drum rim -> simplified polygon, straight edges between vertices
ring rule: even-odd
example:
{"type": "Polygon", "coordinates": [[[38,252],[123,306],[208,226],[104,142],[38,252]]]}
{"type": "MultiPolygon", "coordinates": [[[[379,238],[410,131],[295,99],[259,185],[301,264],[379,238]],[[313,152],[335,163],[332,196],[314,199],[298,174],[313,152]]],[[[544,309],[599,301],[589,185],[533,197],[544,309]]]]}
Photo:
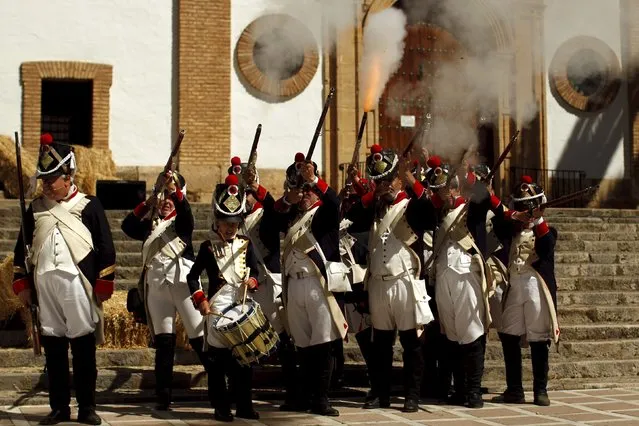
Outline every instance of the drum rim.
{"type": "MultiPolygon", "coordinates": [[[[223,325],[218,327],[218,323],[224,318],[220,317],[216,317],[212,324],[216,329],[221,330],[228,330],[228,326],[238,323],[245,319],[249,319],[251,312],[257,312],[254,301],[251,299],[247,299],[246,304],[248,307],[247,311],[239,316],[235,321],[230,323],[227,325],[223,325]]],[[[243,304],[241,303],[235,302],[227,307],[220,313],[223,315],[227,313],[234,308],[243,304]]]]}

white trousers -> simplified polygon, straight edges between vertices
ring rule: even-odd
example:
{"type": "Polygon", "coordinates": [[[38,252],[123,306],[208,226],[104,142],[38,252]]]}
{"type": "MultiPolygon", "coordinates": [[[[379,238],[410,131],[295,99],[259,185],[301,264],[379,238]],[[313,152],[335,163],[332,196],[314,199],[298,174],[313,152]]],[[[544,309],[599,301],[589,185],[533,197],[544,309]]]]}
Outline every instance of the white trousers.
{"type": "Polygon", "coordinates": [[[71,339],[83,336],[95,331],[96,324],[98,320],[97,313],[93,315],[90,303],[80,276],[63,270],[56,270],[37,274],[36,283],[39,306],[39,316],[42,334],[46,336],[65,337],[71,339]]]}
{"type": "Polygon", "coordinates": [[[502,316],[502,332],[508,334],[518,336],[526,335],[529,342],[545,341],[551,339],[551,325],[549,307],[540,289],[541,284],[534,273],[524,273],[522,274],[511,274],[510,279],[510,288],[502,316]]]}
{"type": "MultiPolygon", "coordinates": [[[[226,284],[209,300],[210,306],[212,311],[221,314],[228,308],[234,304],[243,294],[239,294],[239,289],[244,287],[239,284],[226,284]]],[[[211,316],[207,318],[207,343],[216,348],[230,348],[227,341],[221,333],[216,329],[215,325],[217,317],[211,316]]]]}
{"type": "Polygon", "coordinates": [[[448,339],[461,344],[471,343],[484,334],[484,324],[485,312],[480,277],[478,272],[460,273],[451,268],[447,268],[441,273],[437,272],[436,283],[436,299],[440,322],[448,339]]]}
{"type": "Polygon", "coordinates": [[[147,305],[155,334],[176,334],[176,313],[178,311],[187,334],[190,339],[203,336],[203,318],[199,311],[194,307],[190,297],[190,293],[188,287],[185,283],[172,284],[166,281],[162,283],[151,282],[147,287],[147,305]]]}
{"type": "Polygon", "coordinates": [[[367,284],[372,325],[375,329],[384,330],[396,330],[403,331],[417,328],[417,324],[415,310],[415,300],[412,285],[408,276],[387,281],[371,276],[367,284]]]}
{"type": "Polygon", "coordinates": [[[502,309],[502,303],[505,285],[500,284],[496,286],[493,295],[489,297],[489,305],[491,316],[492,322],[489,328],[494,328],[501,333],[503,327],[503,323],[502,318],[503,314],[502,309]]]}
{"type": "Polygon", "coordinates": [[[286,313],[292,337],[296,346],[305,347],[326,343],[341,338],[337,330],[330,311],[327,299],[322,288],[318,277],[312,276],[300,279],[289,277],[288,284],[286,313]]]}
{"type": "Polygon", "coordinates": [[[281,274],[277,274],[267,273],[265,280],[259,283],[258,290],[252,294],[253,299],[259,303],[263,313],[269,321],[275,331],[279,334],[285,330],[280,317],[282,313],[282,303],[280,295],[281,293],[281,274]]]}

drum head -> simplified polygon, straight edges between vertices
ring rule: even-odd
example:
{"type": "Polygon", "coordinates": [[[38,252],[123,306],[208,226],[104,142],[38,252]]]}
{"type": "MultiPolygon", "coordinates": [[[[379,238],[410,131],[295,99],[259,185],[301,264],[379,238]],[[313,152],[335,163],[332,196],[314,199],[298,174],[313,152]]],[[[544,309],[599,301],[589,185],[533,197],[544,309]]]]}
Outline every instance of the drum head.
{"type": "Polygon", "coordinates": [[[227,308],[222,312],[223,317],[217,317],[214,326],[219,329],[223,329],[227,328],[244,320],[253,312],[255,308],[251,299],[246,299],[246,304],[244,308],[244,313],[242,313],[242,309],[243,305],[239,303],[235,303],[227,308]]]}

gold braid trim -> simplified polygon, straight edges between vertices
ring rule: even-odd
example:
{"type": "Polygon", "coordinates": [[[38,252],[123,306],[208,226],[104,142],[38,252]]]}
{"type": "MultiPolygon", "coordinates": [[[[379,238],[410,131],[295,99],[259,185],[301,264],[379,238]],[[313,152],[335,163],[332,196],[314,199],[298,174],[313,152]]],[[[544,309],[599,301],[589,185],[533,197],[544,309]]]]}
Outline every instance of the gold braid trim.
{"type": "Polygon", "coordinates": [[[115,264],[106,268],[99,272],[99,278],[102,278],[111,274],[115,272],[116,266],[115,264]]]}

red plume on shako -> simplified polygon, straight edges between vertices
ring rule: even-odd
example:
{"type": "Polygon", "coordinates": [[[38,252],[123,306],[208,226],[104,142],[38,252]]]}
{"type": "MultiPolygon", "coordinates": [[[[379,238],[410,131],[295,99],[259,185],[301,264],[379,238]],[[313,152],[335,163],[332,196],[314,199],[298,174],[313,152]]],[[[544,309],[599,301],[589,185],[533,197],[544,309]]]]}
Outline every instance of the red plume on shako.
{"type": "Polygon", "coordinates": [[[227,190],[230,195],[237,195],[239,191],[238,185],[239,183],[238,179],[236,175],[228,175],[225,180],[225,184],[229,186],[227,190]]]}
{"type": "Polygon", "coordinates": [[[235,175],[240,174],[242,173],[241,158],[236,156],[231,159],[232,170],[235,175]]]}
{"type": "Polygon", "coordinates": [[[305,157],[303,153],[299,152],[295,154],[295,167],[298,169],[300,169],[302,165],[305,161],[305,157]]]}
{"type": "Polygon", "coordinates": [[[45,133],[41,135],[40,142],[41,145],[49,145],[53,143],[53,138],[51,134],[49,133],[45,133]]]}

